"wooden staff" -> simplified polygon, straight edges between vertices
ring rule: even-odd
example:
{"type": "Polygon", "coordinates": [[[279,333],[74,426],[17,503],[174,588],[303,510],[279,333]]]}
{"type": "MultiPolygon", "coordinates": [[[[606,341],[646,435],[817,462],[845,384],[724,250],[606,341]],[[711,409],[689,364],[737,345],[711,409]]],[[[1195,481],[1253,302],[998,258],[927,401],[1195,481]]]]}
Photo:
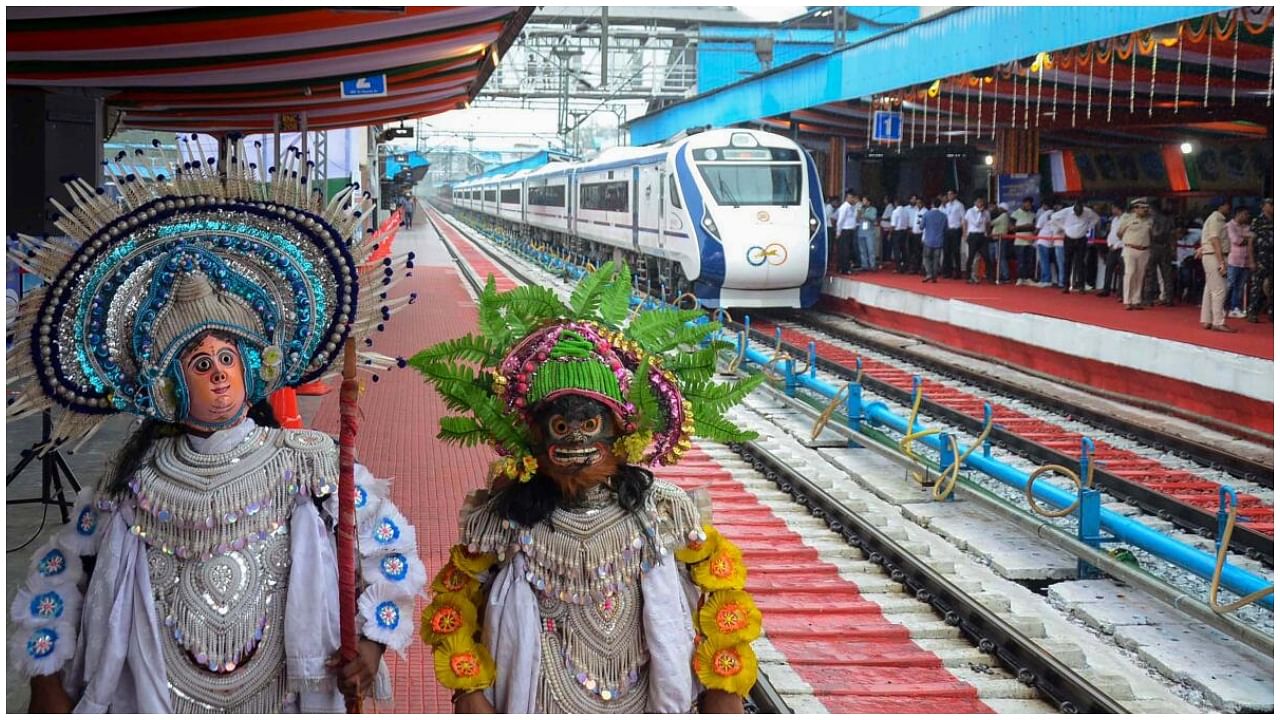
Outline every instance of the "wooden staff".
{"type": "MultiPolygon", "coordinates": [[[[355,444],[358,428],[359,383],[356,378],[356,353],[354,341],[348,338],[345,344],[340,400],[339,481],[339,508],[336,535],[340,612],[341,658],[344,666],[358,657],[357,612],[356,522],[355,517],[355,444]]],[[[348,696],[346,700],[347,713],[361,713],[361,699],[357,696],[348,696]]]]}

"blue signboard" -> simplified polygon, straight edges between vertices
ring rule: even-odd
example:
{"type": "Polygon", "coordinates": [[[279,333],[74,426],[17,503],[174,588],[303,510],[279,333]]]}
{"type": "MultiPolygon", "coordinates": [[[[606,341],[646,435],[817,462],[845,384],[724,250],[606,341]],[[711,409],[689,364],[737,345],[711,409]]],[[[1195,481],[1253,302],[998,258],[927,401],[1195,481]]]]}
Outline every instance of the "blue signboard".
{"type": "Polygon", "coordinates": [[[884,142],[900,142],[902,138],[902,113],[895,111],[875,111],[874,116],[873,133],[872,140],[884,142]]]}
{"type": "Polygon", "coordinates": [[[341,98],[376,97],[387,96],[386,74],[380,74],[354,78],[341,81],[341,98]]]}
{"type": "Polygon", "coordinates": [[[1034,206],[1039,206],[1041,198],[1040,186],[1042,177],[1038,174],[1002,174],[998,176],[997,189],[997,202],[1009,202],[1011,208],[1017,205],[1025,197],[1032,197],[1034,206]]]}

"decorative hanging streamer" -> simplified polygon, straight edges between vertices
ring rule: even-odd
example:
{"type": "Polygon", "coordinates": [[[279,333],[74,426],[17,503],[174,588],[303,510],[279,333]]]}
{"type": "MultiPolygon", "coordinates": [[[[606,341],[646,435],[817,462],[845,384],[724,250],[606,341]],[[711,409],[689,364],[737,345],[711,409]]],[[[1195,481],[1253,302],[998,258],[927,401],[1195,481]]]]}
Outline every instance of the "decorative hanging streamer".
{"type": "Polygon", "coordinates": [[[1026,80],[1024,88],[1024,130],[1030,129],[1030,104],[1031,67],[1026,74],[1026,80]]]}
{"type": "Polygon", "coordinates": [[[1042,94],[1044,73],[1046,62],[1043,56],[1037,58],[1037,93],[1035,114],[1036,113],[1035,125],[1038,129],[1041,123],[1042,94]]]}
{"type": "MultiPolygon", "coordinates": [[[[977,125],[975,133],[975,141],[981,138],[982,131],[982,119],[983,109],[982,109],[985,80],[984,76],[978,76],[978,83],[977,112],[977,125]]],[[[967,139],[967,122],[966,124],[966,141],[967,139]]]]}
{"type": "Polygon", "coordinates": [[[948,117],[947,132],[949,141],[954,139],[954,108],[955,102],[954,97],[953,82],[948,82],[948,94],[947,113],[948,117]]]}
{"type": "Polygon", "coordinates": [[[1157,42],[1153,45],[1152,52],[1151,81],[1150,85],[1149,96],[1148,117],[1153,116],[1154,108],[1154,95],[1156,82],[1157,62],[1158,52],[1160,44],[1157,42]]]}
{"type": "Polygon", "coordinates": [[[1052,83],[1051,90],[1053,94],[1053,98],[1051,102],[1051,113],[1056,124],[1057,120],[1057,111],[1058,87],[1060,76],[1060,66],[1055,64],[1053,68],[1054,73],[1052,83]]]}
{"type": "MultiPolygon", "coordinates": [[[[991,131],[991,139],[994,141],[996,137],[997,121],[997,113],[999,101],[998,87],[999,73],[993,73],[993,97],[992,108],[991,131]]],[[[1016,81],[1014,84],[1016,90],[1016,81]]]]}
{"type": "MultiPolygon", "coordinates": [[[[1241,23],[1237,20],[1234,24],[1234,40],[1232,66],[1231,101],[1231,106],[1235,108],[1236,102],[1237,76],[1238,66],[1239,34],[1239,30],[1241,23]]],[[[1243,13],[1243,9],[1235,12],[1243,13]]]]}
{"type": "Polygon", "coordinates": [[[910,97],[912,101],[911,114],[911,124],[910,147],[912,150],[915,146],[916,133],[917,113],[916,92],[914,89],[908,90],[908,97],[910,97]]]}
{"type": "Polygon", "coordinates": [[[937,114],[935,120],[935,144],[941,144],[942,138],[942,103],[941,80],[934,83],[937,89],[936,106],[937,114]]]}
{"type": "Polygon", "coordinates": [[[1177,28],[1178,52],[1175,75],[1174,114],[1178,114],[1180,107],[1180,96],[1181,82],[1182,64],[1184,45],[1182,38],[1185,23],[1179,22],[1177,28]]]}
{"type": "Polygon", "coordinates": [[[868,106],[867,125],[867,139],[866,146],[867,150],[870,150],[872,145],[872,139],[874,130],[873,126],[874,122],[876,103],[876,99],[874,95],[872,95],[868,106]]]}
{"type": "Polygon", "coordinates": [[[927,89],[924,93],[921,134],[921,145],[927,144],[929,112],[928,102],[930,94],[927,89]]]}
{"type": "Polygon", "coordinates": [[[1094,65],[1095,59],[1093,49],[1093,42],[1088,45],[1089,52],[1088,81],[1086,107],[1086,120],[1091,119],[1092,105],[1092,97],[1094,73],[1094,65]]]}
{"type": "MultiPolygon", "coordinates": [[[[1204,89],[1202,107],[1207,107],[1209,95],[1209,87],[1212,65],[1212,57],[1213,41],[1215,32],[1210,31],[1208,34],[1208,41],[1206,53],[1206,59],[1204,89]]],[[[1211,16],[1207,19],[1207,23],[1217,24],[1211,16]]]]}
{"type": "Polygon", "coordinates": [[[1273,48],[1270,61],[1268,81],[1267,89],[1266,106],[1270,108],[1272,102],[1274,75],[1274,61],[1275,57],[1273,48]]]}
{"type": "Polygon", "coordinates": [[[1112,113],[1114,93],[1114,85],[1115,67],[1119,60],[1118,44],[1112,48],[1113,51],[1108,63],[1109,67],[1109,80],[1107,106],[1107,122],[1110,123],[1112,119],[1112,113]]]}
{"type": "Polygon", "coordinates": [[[1129,83],[1130,85],[1129,111],[1132,114],[1135,110],[1136,82],[1136,65],[1139,52],[1138,43],[1135,37],[1131,54],[1131,75],[1129,83]]]}
{"type": "Polygon", "coordinates": [[[964,99],[963,120],[962,128],[964,143],[968,144],[969,126],[969,106],[970,102],[969,95],[969,82],[966,80],[961,84],[965,91],[964,99]]]}
{"type": "Polygon", "coordinates": [[[1072,89],[1071,112],[1071,128],[1076,127],[1076,121],[1078,90],[1078,78],[1079,62],[1072,69],[1072,89]]]}

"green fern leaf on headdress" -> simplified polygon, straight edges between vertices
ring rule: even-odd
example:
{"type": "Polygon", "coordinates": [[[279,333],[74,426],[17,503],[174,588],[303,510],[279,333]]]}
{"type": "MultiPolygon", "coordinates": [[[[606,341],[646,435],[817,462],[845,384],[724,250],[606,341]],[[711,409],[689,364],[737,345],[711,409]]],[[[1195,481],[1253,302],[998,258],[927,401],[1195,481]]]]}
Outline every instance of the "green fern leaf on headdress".
{"type": "Polygon", "coordinates": [[[500,346],[505,345],[509,334],[508,326],[501,312],[501,302],[498,295],[494,276],[490,274],[482,291],[477,304],[479,328],[482,334],[500,346]]]}
{"type": "Polygon", "coordinates": [[[747,442],[758,438],[758,432],[742,430],[730,421],[717,414],[700,413],[695,402],[694,423],[694,434],[698,437],[720,443],[747,442]]]}
{"type": "Polygon", "coordinates": [[[647,379],[650,371],[650,359],[646,356],[637,368],[628,393],[628,400],[636,409],[635,423],[637,427],[647,427],[659,419],[660,411],[657,397],[647,379]]]}
{"type": "Polygon", "coordinates": [[[522,327],[533,329],[552,319],[570,317],[570,310],[559,298],[554,291],[540,285],[527,285],[513,289],[499,296],[501,305],[505,311],[504,317],[509,321],[516,318],[522,327]]]}
{"type": "Polygon", "coordinates": [[[485,335],[467,335],[440,343],[414,355],[408,362],[412,367],[419,368],[421,364],[438,361],[465,361],[485,365],[494,365],[500,362],[504,349],[493,342],[485,335]]]}
{"type": "Polygon", "coordinates": [[[765,379],[763,373],[755,373],[739,380],[721,383],[710,381],[690,381],[682,388],[686,399],[691,400],[696,408],[700,408],[709,414],[721,414],[744,399],[765,379]]]}
{"type": "Polygon", "coordinates": [[[691,349],[699,347],[708,337],[720,329],[719,323],[709,322],[698,324],[682,325],[666,336],[656,340],[650,351],[656,353],[663,353],[678,349],[691,349]]]}
{"type": "Polygon", "coordinates": [[[653,352],[661,340],[678,331],[687,323],[703,317],[703,312],[699,310],[680,310],[664,308],[639,313],[626,328],[626,335],[636,342],[648,352],[653,352]]]}
{"type": "Polygon", "coordinates": [[[602,265],[598,270],[583,277],[570,295],[570,306],[576,319],[588,319],[594,315],[602,300],[602,294],[608,282],[614,274],[614,263],[610,261],[602,265]]]}
{"type": "Polygon", "coordinates": [[[716,361],[719,353],[733,348],[732,344],[722,341],[713,341],[709,346],[697,351],[678,355],[665,363],[665,367],[674,373],[684,382],[710,380],[716,372],[716,361]]]}
{"type": "Polygon", "coordinates": [[[629,267],[624,264],[602,293],[602,298],[600,308],[600,317],[604,325],[615,330],[621,327],[629,311],[632,288],[632,281],[629,267]]]}
{"type": "Polygon", "coordinates": [[[489,440],[489,436],[485,429],[473,418],[461,416],[445,416],[440,419],[440,430],[437,437],[451,443],[466,447],[470,447],[482,444],[489,440]]]}
{"type": "Polygon", "coordinates": [[[479,426],[483,429],[489,439],[510,453],[516,455],[526,452],[529,445],[529,437],[526,429],[518,418],[506,412],[500,399],[489,391],[475,385],[466,385],[452,388],[457,397],[465,403],[465,410],[470,410],[479,426]]]}

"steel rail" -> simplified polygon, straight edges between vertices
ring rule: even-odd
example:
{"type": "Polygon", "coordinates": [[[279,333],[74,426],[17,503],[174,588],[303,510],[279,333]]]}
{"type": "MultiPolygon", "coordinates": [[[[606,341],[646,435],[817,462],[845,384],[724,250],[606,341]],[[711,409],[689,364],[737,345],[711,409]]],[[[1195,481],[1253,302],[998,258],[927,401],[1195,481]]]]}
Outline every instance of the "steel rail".
{"type": "Polygon", "coordinates": [[[1064,713],[1128,713],[1123,706],[1007,622],[997,612],[987,608],[956,586],[940,573],[908,552],[895,541],[821,488],[796,472],[756,441],[735,447],[745,459],[797,502],[845,538],[846,542],[865,551],[870,561],[883,567],[887,574],[921,601],[930,604],[948,624],[956,627],[981,650],[991,654],[1023,683],[1036,689],[1064,713]]]}
{"type": "MultiPolygon", "coordinates": [[[[1218,527],[1217,515],[1181,502],[1164,494],[1110,473],[1100,466],[1095,471],[1095,482],[1117,498],[1203,537],[1213,537],[1218,527]]],[[[991,439],[1039,464],[1058,464],[1072,467],[1079,463],[1079,458],[1029,440],[997,425],[991,432],[991,439]]],[[[1273,565],[1274,547],[1273,539],[1254,530],[1238,526],[1231,540],[1231,548],[1253,559],[1259,559],[1268,565],[1273,565]]],[[[921,404],[921,412],[941,418],[974,434],[982,431],[983,421],[929,399],[926,394],[921,404]]],[[[914,400],[912,393],[864,373],[861,382],[863,387],[881,396],[909,406],[914,400]]],[[[857,371],[831,359],[817,356],[818,367],[845,380],[853,380],[857,375],[857,371]]],[[[771,347],[777,342],[776,338],[753,327],[750,331],[751,339],[771,347]]],[[[784,340],[780,347],[795,357],[806,358],[809,351],[784,340]]],[[[741,331],[746,327],[739,322],[725,322],[726,326],[741,331]]]]}
{"type": "MultiPolygon", "coordinates": [[[[1178,435],[1163,432],[1157,428],[1108,414],[1086,404],[1055,398],[1049,398],[1017,383],[981,374],[963,366],[906,352],[892,343],[857,335],[831,321],[807,316],[803,320],[790,316],[789,321],[808,326],[848,343],[864,346],[883,354],[927,368],[938,373],[955,377],[982,389],[1028,400],[1034,405],[1057,412],[1066,412],[1098,428],[1160,448],[1167,448],[1185,458],[1215,469],[1221,469],[1239,478],[1266,487],[1274,488],[1274,468],[1252,459],[1178,435]]],[[[1081,391],[1089,389],[1081,385],[1066,383],[1081,391]]],[[[894,334],[889,330],[875,328],[879,332],[894,334]]],[[[1149,409],[1153,409],[1149,403],[1143,403],[1149,409]]],[[[837,317],[855,322],[852,318],[837,317]]],[[[898,335],[904,339],[912,336],[898,335]]]]}

